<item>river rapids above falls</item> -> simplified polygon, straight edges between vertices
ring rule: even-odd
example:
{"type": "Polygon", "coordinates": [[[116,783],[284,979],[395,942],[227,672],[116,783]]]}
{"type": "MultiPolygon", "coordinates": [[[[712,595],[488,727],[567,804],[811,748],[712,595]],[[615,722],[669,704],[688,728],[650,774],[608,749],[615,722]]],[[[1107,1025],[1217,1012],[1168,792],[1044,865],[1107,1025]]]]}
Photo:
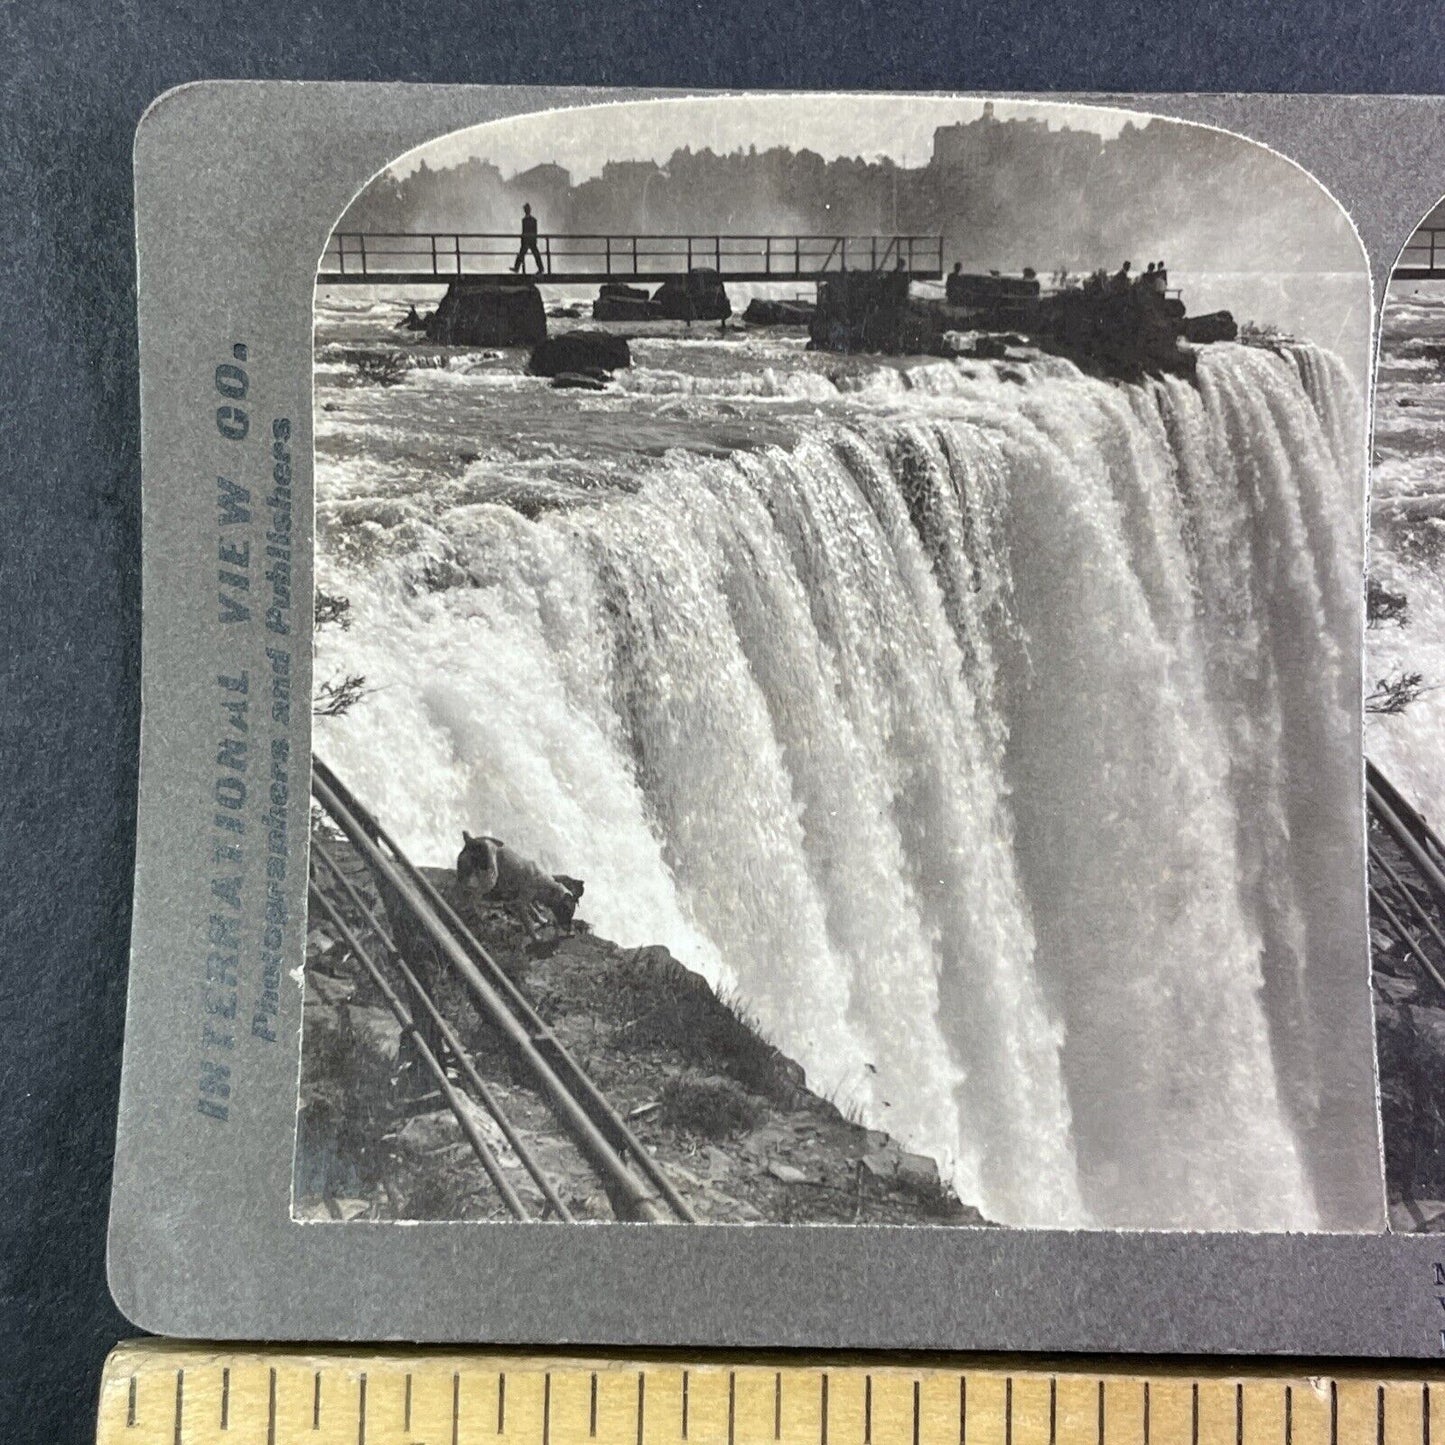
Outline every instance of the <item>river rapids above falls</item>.
{"type": "Polygon", "coordinates": [[[494,834],[587,885],[582,916],[620,945],[660,944],[737,996],[820,1090],[943,1164],[961,1198],[1011,1225],[1282,1229],[1378,1227],[1382,1210],[1361,861],[1359,698],[1363,464],[1357,394],[1333,356],[1304,344],[1207,347],[1196,379],[1108,384],[1056,359],[899,365],[806,356],[794,341],[637,342],[634,366],[605,394],[552,393],[511,358],[451,357],[390,387],[361,386],[322,335],[317,368],[317,585],[350,601],[350,626],[317,633],[316,677],[363,675],[369,691],[345,716],[318,720],[317,747],[420,863],[449,864],[466,829],[494,834]]]}

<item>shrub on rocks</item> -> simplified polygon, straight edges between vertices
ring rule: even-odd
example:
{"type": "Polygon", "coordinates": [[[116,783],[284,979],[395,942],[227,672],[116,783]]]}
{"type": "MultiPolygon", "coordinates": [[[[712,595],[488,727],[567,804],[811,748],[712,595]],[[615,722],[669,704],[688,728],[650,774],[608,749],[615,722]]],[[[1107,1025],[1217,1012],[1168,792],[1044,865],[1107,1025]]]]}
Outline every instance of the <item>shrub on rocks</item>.
{"type": "Polygon", "coordinates": [[[394,352],[384,352],[372,354],[359,354],[353,362],[359,383],[365,385],[393,386],[402,383],[411,367],[409,358],[394,352]]]}

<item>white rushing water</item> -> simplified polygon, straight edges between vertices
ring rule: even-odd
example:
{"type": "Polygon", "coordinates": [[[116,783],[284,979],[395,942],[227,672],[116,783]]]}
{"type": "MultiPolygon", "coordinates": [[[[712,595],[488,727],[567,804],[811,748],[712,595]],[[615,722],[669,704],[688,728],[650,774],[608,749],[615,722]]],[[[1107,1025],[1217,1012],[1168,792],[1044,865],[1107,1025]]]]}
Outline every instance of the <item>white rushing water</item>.
{"type": "Polygon", "coordinates": [[[1370,571],[1379,583],[1408,601],[1405,620],[1372,627],[1367,634],[1367,691],[1378,682],[1418,672],[1424,689],[1402,714],[1370,716],[1366,743],[1371,757],[1438,830],[1445,821],[1445,653],[1445,487],[1440,483],[1445,417],[1445,285],[1437,281],[1393,282],[1383,311],[1380,362],[1376,394],[1370,571]]]}
{"type": "Polygon", "coordinates": [[[586,882],[584,917],[622,945],[662,944],[735,995],[822,1092],[943,1162],[962,1198],[1008,1224],[1220,1228],[1360,1227],[1379,1211],[1360,875],[1358,649],[1361,542],[1357,398],[1328,353],[1210,347],[1197,378],[1123,386],[1087,378],[1068,364],[882,366],[833,378],[781,355],[744,377],[677,370],[660,354],[622,378],[620,394],[582,401],[597,428],[625,431],[658,402],[791,409],[788,438],[707,456],[674,446],[644,460],[484,454],[442,481],[425,462],[380,464],[366,450],[467,378],[420,371],[386,396],[387,418],[323,419],[318,482],[318,581],[351,601],[352,626],[318,634],[317,676],[363,673],[373,691],[347,717],[319,722],[316,747],[423,863],[450,863],[464,828],[489,831],[586,882]]]}

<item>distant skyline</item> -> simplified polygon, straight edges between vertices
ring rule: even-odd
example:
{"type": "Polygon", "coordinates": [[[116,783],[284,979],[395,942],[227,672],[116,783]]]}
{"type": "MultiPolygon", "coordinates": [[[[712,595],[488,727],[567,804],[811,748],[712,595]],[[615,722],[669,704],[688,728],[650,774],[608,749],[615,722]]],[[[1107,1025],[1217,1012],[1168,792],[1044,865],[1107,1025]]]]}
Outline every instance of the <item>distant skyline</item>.
{"type": "Polygon", "coordinates": [[[936,127],[976,121],[991,100],[999,119],[1038,119],[1056,130],[1067,127],[1112,138],[1130,121],[1147,122],[1149,113],[1099,106],[971,97],[853,94],[749,94],[741,105],[737,93],[611,103],[540,112],[482,124],[442,136],[405,154],[386,169],[400,179],[416,171],[423,160],[433,169],[463,164],[471,157],[497,165],[506,178],[547,161],[566,167],[575,185],[598,175],[608,161],[665,161],[681,147],[727,153],[755,146],[759,151],[778,146],[816,151],[826,159],[857,156],[874,161],[887,158],[909,169],[928,164],[936,127]]]}

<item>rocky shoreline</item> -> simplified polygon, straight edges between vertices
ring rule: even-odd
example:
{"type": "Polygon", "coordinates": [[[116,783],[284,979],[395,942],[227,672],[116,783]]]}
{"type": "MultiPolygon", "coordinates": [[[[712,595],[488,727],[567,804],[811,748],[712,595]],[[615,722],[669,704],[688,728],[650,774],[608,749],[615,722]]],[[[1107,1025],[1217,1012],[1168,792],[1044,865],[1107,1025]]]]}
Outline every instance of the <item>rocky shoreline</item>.
{"type": "MultiPolygon", "coordinates": [[[[765,1040],[746,1013],[660,947],[622,948],[580,927],[528,935],[512,915],[497,907],[473,916],[475,933],[658,1161],[704,1222],[986,1225],[983,1215],[953,1195],[933,1159],[910,1153],[886,1133],[868,1128],[810,1087],[801,1067],[765,1040]]],[[[322,924],[308,933],[295,1210],[301,1219],[502,1219],[507,1214],[431,1079],[419,1078],[398,1024],[343,943],[322,924]]],[[[477,1019],[460,984],[444,978],[437,1001],[578,1220],[611,1219],[603,1189],[510,1062],[497,1034],[477,1019]]],[[[480,1106],[474,1115],[525,1200],[540,1207],[540,1196],[480,1106]]],[[[438,886],[451,889],[450,870],[426,870],[438,886]]]]}

